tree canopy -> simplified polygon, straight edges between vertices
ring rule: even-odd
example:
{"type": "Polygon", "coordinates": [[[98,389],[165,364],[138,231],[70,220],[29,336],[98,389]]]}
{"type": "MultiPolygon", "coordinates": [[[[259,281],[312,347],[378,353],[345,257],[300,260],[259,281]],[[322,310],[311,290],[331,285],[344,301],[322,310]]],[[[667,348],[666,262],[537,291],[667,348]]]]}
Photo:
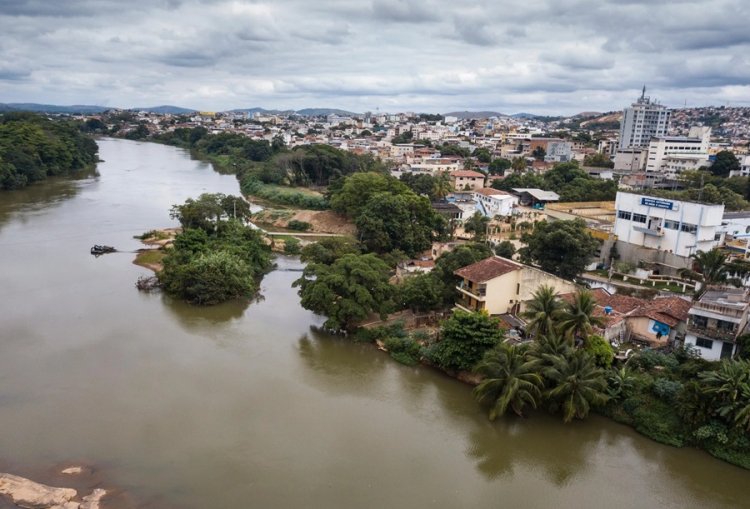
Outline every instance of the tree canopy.
{"type": "Polygon", "coordinates": [[[586,231],[586,223],[580,219],[550,222],[544,221],[535,223],[533,231],[522,236],[522,241],[527,245],[519,250],[522,261],[538,265],[541,269],[566,279],[573,279],[581,273],[590,262],[599,246],[599,242],[586,231]]]}

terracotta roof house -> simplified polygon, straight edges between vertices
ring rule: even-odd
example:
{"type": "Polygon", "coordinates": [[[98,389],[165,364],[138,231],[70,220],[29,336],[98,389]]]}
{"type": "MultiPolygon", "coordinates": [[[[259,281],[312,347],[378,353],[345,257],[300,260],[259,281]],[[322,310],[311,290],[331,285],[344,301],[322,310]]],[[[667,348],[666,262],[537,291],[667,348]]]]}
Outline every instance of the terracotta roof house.
{"type": "Polygon", "coordinates": [[[456,304],[456,308],[468,311],[485,311],[492,315],[516,314],[522,311],[536,289],[542,284],[552,286],[559,292],[572,292],[575,288],[573,283],[530,266],[524,265],[502,257],[493,256],[457,270],[453,273],[462,279],[457,288],[461,294],[456,304]]]}

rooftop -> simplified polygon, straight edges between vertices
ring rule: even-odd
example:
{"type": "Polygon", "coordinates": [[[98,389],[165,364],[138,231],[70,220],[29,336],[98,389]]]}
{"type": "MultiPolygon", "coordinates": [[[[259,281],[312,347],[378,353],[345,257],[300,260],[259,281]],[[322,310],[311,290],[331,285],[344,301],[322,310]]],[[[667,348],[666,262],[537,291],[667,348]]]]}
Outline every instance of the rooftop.
{"type": "Polygon", "coordinates": [[[466,177],[479,178],[483,178],[486,176],[483,174],[475,171],[467,170],[457,170],[450,173],[451,177],[466,177]]]}
{"type": "Polygon", "coordinates": [[[483,283],[516,270],[520,270],[522,266],[510,260],[496,256],[493,256],[459,269],[454,272],[454,274],[471,281],[479,283],[483,283]]]}
{"type": "Polygon", "coordinates": [[[536,199],[542,201],[558,201],[560,197],[558,194],[552,191],[547,191],[535,188],[513,188],[513,191],[517,193],[527,193],[536,199]]]}

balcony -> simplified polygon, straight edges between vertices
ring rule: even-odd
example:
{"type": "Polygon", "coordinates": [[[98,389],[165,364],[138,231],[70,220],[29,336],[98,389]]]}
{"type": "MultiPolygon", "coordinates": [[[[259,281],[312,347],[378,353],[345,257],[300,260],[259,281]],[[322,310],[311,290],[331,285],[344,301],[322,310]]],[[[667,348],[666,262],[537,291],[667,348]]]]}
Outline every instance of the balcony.
{"type": "Polygon", "coordinates": [[[652,229],[645,227],[637,226],[633,226],[633,229],[638,232],[643,233],[646,235],[658,237],[663,237],[664,234],[661,228],[656,229],[652,229]]]}
{"type": "Polygon", "coordinates": [[[484,301],[486,297],[486,284],[473,285],[469,284],[465,280],[460,283],[456,287],[460,292],[468,296],[480,301],[484,301]]]}
{"type": "Polygon", "coordinates": [[[475,312],[485,308],[484,302],[478,301],[471,298],[465,296],[461,296],[460,298],[456,300],[455,305],[457,308],[467,312],[475,312]]]}
{"type": "Polygon", "coordinates": [[[687,332],[695,335],[718,340],[735,342],[737,332],[732,330],[714,328],[710,328],[694,324],[692,321],[687,324],[687,332]]]}

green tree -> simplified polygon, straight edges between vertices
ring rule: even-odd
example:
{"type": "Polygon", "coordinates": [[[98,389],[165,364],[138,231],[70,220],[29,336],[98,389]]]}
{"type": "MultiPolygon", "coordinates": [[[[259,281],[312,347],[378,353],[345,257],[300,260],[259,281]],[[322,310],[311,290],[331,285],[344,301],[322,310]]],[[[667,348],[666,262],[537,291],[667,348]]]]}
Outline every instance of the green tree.
{"type": "Polygon", "coordinates": [[[512,164],[510,160],[503,158],[495,158],[489,165],[489,173],[492,175],[504,175],[507,170],[510,169],[512,164]]]}
{"type": "Polygon", "coordinates": [[[561,356],[553,358],[551,367],[546,370],[545,375],[552,384],[552,388],[547,391],[547,396],[553,404],[553,408],[561,409],[563,416],[563,420],[566,424],[575,418],[582,419],[588,415],[592,406],[601,405],[607,402],[609,398],[606,392],[607,384],[603,371],[597,367],[592,357],[582,350],[578,350],[567,356],[561,356]]]}
{"type": "Polygon", "coordinates": [[[352,240],[344,237],[327,237],[305,246],[301,250],[301,261],[305,263],[312,263],[329,265],[333,264],[336,260],[347,254],[360,254],[360,250],[356,243],[352,240]]]}
{"type": "Polygon", "coordinates": [[[593,154],[587,155],[584,158],[584,166],[597,167],[610,168],[614,168],[614,163],[607,155],[600,153],[593,154]]]}
{"type": "Polygon", "coordinates": [[[423,312],[439,309],[443,307],[443,283],[434,275],[429,273],[427,274],[420,274],[406,278],[404,282],[400,285],[399,294],[403,305],[414,311],[423,312]]]}
{"type": "Polygon", "coordinates": [[[409,191],[408,193],[396,194],[386,192],[373,194],[355,221],[360,242],[369,251],[380,253],[401,250],[409,256],[415,256],[420,252],[430,248],[433,241],[445,233],[445,219],[434,210],[427,198],[416,195],[409,191]]]}
{"type": "Polygon", "coordinates": [[[728,177],[732,171],[739,171],[741,168],[741,164],[732,151],[724,150],[717,153],[714,161],[709,170],[715,175],[721,177],[728,177]]]}
{"type": "Polygon", "coordinates": [[[681,269],[679,272],[682,277],[699,281],[707,285],[724,283],[728,281],[727,256],[723,251],[718,248],[714,248],[708,251],[700,251],[690,256],[693,261],[693,269],[681,269]]]}
{"type": "Polygon", "coordinates": [[[301,298],[301,304],[304,308],[327,317],[324,327],[333,331],[353,331],[358,322],[368,317],[372,312],[384,317],[393,307],[393,288],[389,283],[390,270],[387,264],[373,254],[358,255],[354,254],[346,254],[330,265],[318,264],[310,264],[304,269],[302,277],[295,281],[293,286],[298,287],[301,298]]]}
{"type": "Polygon", "coordinates": [[[464,222],[464,232],[473,234],[473,240],[476,242],[481,242],[485,240],[490,219],[479,212],[475,212],[471,217],[464,222]]]}
{"type": "Polygon", "coordinates": [[[455,311],[453,315],[442,323],[441,332],[441,340],[433,348],[430,354],[431,359],[439,366],[445,369],[460,371],[471,370],[482,358],[485,352],[500,343],[503,337],[503,332],[500,328],[500,321],[483,313],[469,313],[461,311],[455,311]]]}
{"type": "Polygon", "coordinates": [[[165,258],[164,268],[159,277],[167,292],[193,304],[204,305],[211,305],[237,298],[250,297],[257,289],[252,268],[247,262],[237,256],[226,251],[212,251],[214,252],[199,253],[184,264],[172,263],[173,258],[169,257],[165,258]]]}
{"type": "Polygon", "coordinates": [[[406,194],[412,192],[406,185],[393,177],[373,172],[356,173],[345,178],[340,186],[331,186],[330,206],[333,210],[353,218],[358,217],[363,209],[368,203],[371,197],[377,193],[406,194]]]}
{"type": "Polygon", "coordinates": [[[530,233],[526,233],[521,237],[526,246],[519,250],[522,261],[535,263],[546,271],[567,279],[571,279],[582,273],[593,258],[595,253],[599,246],[599,242],[586,231],[586,223],[580,219],[566,221],[556,221],[552,223],[545,221],[535,223],[534,230],[530,233]]]}
{"type": "Polygon", "coordinates": [[[592,356],[599,367],[606,368],[610,367],[614,359],[614,352],[608,341],[603,337],[599,335],[590,335],[586,341],[583,349],[592,356]]]}
{"type": "Polygon", "coordinates": [[[537,336],[545,336],[554,332],[556,323],[559,319],[563,308],[563,304],[553,286],[542,285],[537,288],[522,315],[527,321],[527,332],[537,336]]]}
{"type": "Polygon", "coordinates": [[[560,316],[559,325],[560,332],[570,339],[581,338],[585,343],[593,332],[593,326],[603,327],[604,323],[603,319],[595,315],[596,305],[596,301],[591,292],[587,290],[579,290],[574,295],[571,301],[566,302],[563,310],[560,316]]]}
{"type": "Polygon", "coordinates": [[[504,258],[511,259],[516,251],[514,244],[511,241],[505,240],[498,243],[495,247],[495,254],[504,258]]]}
{"type": "Polygon", "coordinates": [[[480,403],[489,406],[489,420],[494,420],[499,416],[504,415],[509,408],[519,416],[523,416],[523,409],[528,406],[535,408],[542,398],[541,388],[544,383],[537,369],[537,362],[528,354],[525,346],[515,346],[500,342],[498,346],[486,352],[482,360],[475,368],[475,372],[483,376],[483,380],[474,390],[474,395],[480,403]]]}
{"type": "Polygon", "coordinates": [[[432,191],[432,195],[435,199],[442,200],[449,194],[453,191],[453,189],[449,175],[445,172],[441,172],[435,179],[432,191]]]}
{"type": "Polygon", "coordinates": [[[705,396],[712,400],[712,407],[715,413],[732,425],[750,432],[750,361],[740,360],[722,361],[717,371],[700,372],[698,376],[703,385],[702,391],[705,396]]]}
{"type": "Polygon", "coordinates": [[[546,155],[546,151],[543,147],[539,146],[532,151],[532,155],[535,159],[539,161],[543,161],[546,155]]]}
{"type": "Polygon", "coordinates": [[[476,158],[479,162],[486,163],[491,163],[492,155],[489,149],[482,147],[474,150],[472,156],[476,158]]]}
{"type": "Polygon", "coordinates": [[[527,160],[523,157],[517,157],[512,160],[511,167],[515,173],[519,173],[524,172],[527,166],[527,160]]]}
{"type": "Polygon", "coordinates": [[[198,199],[188,198],[183,205],[173,205],[170,211],[170,217],[179,221],[183,229],[189,229],[198,228],[210,233],[214,231],[222,217],[227,216],[222,204],[226,197],[222,194],[217,194],[203,193],[198,199]]]}

